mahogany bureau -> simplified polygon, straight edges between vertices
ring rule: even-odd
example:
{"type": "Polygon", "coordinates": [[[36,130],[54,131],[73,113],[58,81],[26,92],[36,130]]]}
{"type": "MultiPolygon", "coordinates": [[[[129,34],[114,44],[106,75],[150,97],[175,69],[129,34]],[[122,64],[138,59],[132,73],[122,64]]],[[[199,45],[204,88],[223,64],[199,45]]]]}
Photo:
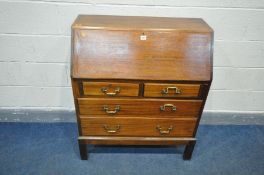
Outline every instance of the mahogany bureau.
{"type": "Polygon", "coordinates": [[[196,133],[212,79],[213,31],[202,19],[186,18],[140,17],[111,16],[80,15],[72,25],[72,51],[71,76],[79,133],[78,139],[81,159],[88,159],[86,144],[115,145],[185,145],[185,150],[183,154],[183,159],[190,159],[196,142],[196,133]]]}

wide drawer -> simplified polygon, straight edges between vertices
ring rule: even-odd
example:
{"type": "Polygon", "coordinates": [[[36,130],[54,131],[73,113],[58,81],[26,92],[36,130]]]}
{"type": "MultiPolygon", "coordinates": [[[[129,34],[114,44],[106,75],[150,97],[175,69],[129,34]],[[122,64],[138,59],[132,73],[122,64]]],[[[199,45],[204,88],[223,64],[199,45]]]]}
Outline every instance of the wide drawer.
{"type": "Polygon", "coordinates": [[[99,96],[138,96],[139,92],[139,84],[133,83],[121,83],[103,82],[83,82],[83,91],[84,95],[99,96]]]}
{"type": "Polygon", "coordinates": [[[147,97],[188,97],[198,97],[199,95],[200,89],[200,85],[198,84],[162,84],[150,83],[146,83],[144,86],[144,96],[147,97]]]}
{"type": "Polygon", "coordinates": [[[182,118],[178,119],[164,118],[163,119],[159,118],[121,118],[117,117],[113,118],[105,117],[85,117],[81,116],[80,119],[82,131],[82,135],[87,136],[102,136],[106,135],[131,136],[155,136],[178,137],[189,137],[193,136],[193,134],[196,124],[196,118],[182,118]]]}
{"type": "Polygon", "coordinates": [[[98,98],[78,98],[79,110],[80,114],[91,115],[97,115],[122,116],[126,115],[141,116],[158,116],[177,117],[175,116],[182,117],[197,117],[199,113],[202,102],[202,100],[185,100],[151,99],[120,99],[98,98]]]}

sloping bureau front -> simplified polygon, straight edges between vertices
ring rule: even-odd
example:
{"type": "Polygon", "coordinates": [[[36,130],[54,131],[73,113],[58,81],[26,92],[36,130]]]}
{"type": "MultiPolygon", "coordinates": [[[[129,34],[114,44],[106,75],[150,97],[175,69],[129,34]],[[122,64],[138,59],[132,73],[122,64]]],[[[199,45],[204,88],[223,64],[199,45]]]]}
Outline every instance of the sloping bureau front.
{"type": "Polygon", "coordinates": [[[81,158],[87,159],[86,144],[129,145],[175,145],[182,144],[186,145],[183,159],[190,159],[196,141],[195,136],[200,119],[212,80],[212,56],[213,30],[201,19],[177,18],[140,17],[79,15],[72,27],[72,55],[71,70],[72,86],[79,130],[79,143],[81,158]]]}

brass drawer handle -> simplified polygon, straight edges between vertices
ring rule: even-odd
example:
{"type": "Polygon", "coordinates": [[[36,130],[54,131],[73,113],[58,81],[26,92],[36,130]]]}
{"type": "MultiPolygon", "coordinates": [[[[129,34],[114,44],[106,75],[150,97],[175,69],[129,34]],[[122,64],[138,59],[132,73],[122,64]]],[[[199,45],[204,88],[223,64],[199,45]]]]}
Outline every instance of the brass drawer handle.
{"type": "Polygon", "coordinates": [[[103,125],[103,129],[104,128],[106,132],[111,133],[115,133],[119,131],[120,129],[120,125],[116,125],[115,127],[111,128],[109,126],[105,125],[103,125]]]}
{"type": "Polygon", "coordinates": [[[169,90],[174,90],[175,91],[174,94],[180,94],[181,92],[181,90],[177,87],[168,87],[164,89],[160,92],[163,94],[168,94],[169,92],[169,90]]]}
{"type": "Polygon", "coordinates": [[[108,106],[106,104],[105,106],[104,104],[103,109],[107,114],[115,114],[120,111],[120,105],[116,105],[115,109],[113,110],[109,110],[108,106]]]}
{"type": "Polygon", "coordinates": [[[120,93],[121,88],[120,87],[116,87],[114,91],[115,92],[108,92],[108,88],[106,87],[102,87],[101,90],[104,94],[111,96],[114,96],[118,94],[119,93],[120,93]]]}
{"type": "Polygon", "coordinates": [[[170,126],[167,130],[163,130],[161,126],[160,128],[160,125],[157,125],[156,128],[160,133],[160,134],[164,135],[162,134],[168,134],[173,130],[173,126],[170,126]]]}
{"type": "Polygon", "coordinates": [[[176,106],[172,104],[165,104],[162,106],[160,106],[160,110],[163,111],[165,111],[166,107],[170,107],[172,111],[176,111],[176,106]]]}

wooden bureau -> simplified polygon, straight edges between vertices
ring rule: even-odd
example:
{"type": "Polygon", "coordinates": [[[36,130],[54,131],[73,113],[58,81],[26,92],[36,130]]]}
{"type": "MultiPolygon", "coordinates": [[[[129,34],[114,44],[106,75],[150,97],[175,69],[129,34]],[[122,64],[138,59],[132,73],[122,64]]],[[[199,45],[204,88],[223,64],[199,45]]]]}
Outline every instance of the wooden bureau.
{"type": "Polygon", "coordinates": [[[72,27],[72,51],[71,74],[72,86],[79,131],[79,144],[81,159],[87,159],[86,144],[115,145],[185,145],[183,159],[190,159],[196,142],[195,136],[211,83],[212,77],[213,31],[202,19],[180,18],[140,17],[79,15],[72,27]]]}

